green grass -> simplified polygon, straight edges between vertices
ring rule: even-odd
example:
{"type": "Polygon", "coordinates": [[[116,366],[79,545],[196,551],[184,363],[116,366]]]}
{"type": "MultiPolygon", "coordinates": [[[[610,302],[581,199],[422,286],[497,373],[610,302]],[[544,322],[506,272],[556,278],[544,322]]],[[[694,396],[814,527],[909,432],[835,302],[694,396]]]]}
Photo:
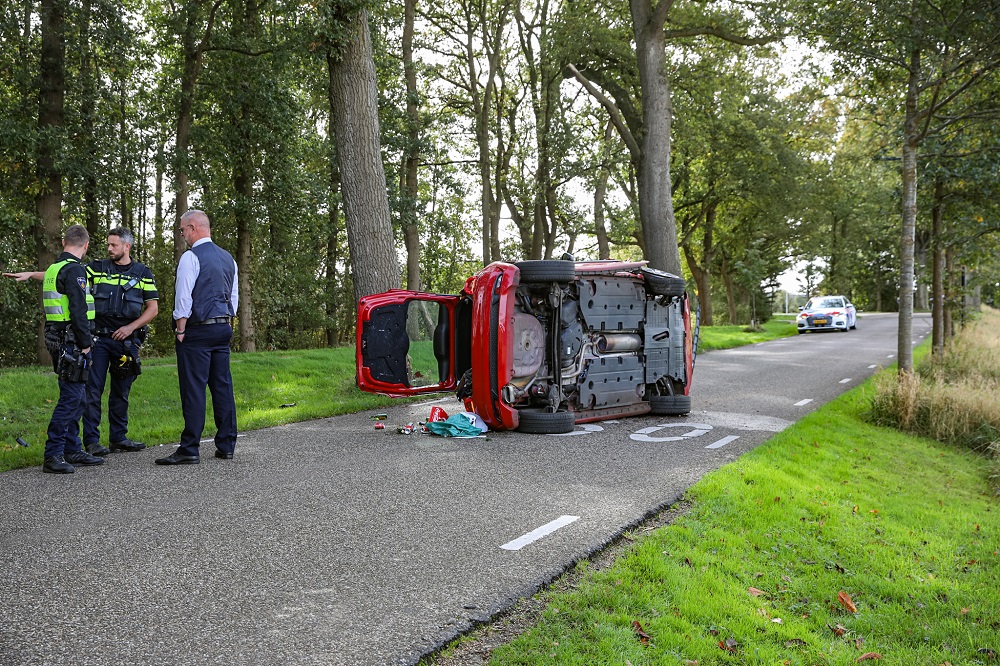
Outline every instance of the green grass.
{"type": "Polygon", "coordinates": [[[776,315],[771,319],[763,324],[762,330],[756,331],[742,325],[704,326],[700,328],[699,337],[699,352],[727,349],[774,339],[796,335],[797,331],[794,321],[794,315],[776,315]]]}
{"type": "Polygon", "coordinates": [[[990,661],[990,650],[1000,651],[997,632],[1000,627],[1000,511],[985,479],[986,460],[967,451],[869,424],[866,413],[873,389],[867,383],[813,413],[737,461],[706,476],[686,494],[693,508],[670,525],[639,538],[610,569],[594,573],[582,562],[583,577],[569,592],[546,591],[547,608],[536,627],[494,652],[490,664],[789,664],[854,664],[864,653],[878,652],[881,664],[978,664],[990,661]],[[858,609],[852,613],[837,599],[843,591],[858,609]],[[643,644],[632,622],[638,622],[650,639],[643,644]]]}
{"type": "MultiPolygon", "coordinates": [[[[354,348],[329,349],[282,352],[233,353],[231,365],[236,396],[238,424],[242,431],[348,413],[390,405],[393,399],[362,392],[355,385],[354,348]]],[[[0,370],[0,462],[0,471],[41,464],[47,425],[58,394],[57,382],[50,368],[35,367],[0,370]],[[15,444],[15,437],[22,437],[32,445],[28,449],[15,444]]],[[[143,360],[143,373],[133,384],[130,399],[129,437],[151,445],[177,442],[183,428],[176,365],[173,356],[143,360]]],[[[103,403],[102,441],[107,442],[107,388],[103,403]]],[[[209,406],[205,436],[214,435],[214,424],[209,406]]]]}

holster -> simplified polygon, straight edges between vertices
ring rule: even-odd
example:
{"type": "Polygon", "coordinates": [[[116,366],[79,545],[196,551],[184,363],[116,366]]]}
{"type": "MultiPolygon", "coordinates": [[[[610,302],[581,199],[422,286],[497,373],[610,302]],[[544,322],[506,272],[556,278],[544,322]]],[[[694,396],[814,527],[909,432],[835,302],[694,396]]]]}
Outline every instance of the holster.
{"type": "Polygon", "coordinates": [[[91,359],[89,358],[79,350],[64,350],[59,358],[57,365],[57,373],[60,380],[72,383],[85,383],[88,379],[91,363],[91,359]]]}
{"type": "Polygon", "coordinates": [[[135,355],[130,352],[126,352],[119,356],[112,359],[109,369],[113,377],[120,379],[137,376],[141,374],[141,362],[135,355]]]}

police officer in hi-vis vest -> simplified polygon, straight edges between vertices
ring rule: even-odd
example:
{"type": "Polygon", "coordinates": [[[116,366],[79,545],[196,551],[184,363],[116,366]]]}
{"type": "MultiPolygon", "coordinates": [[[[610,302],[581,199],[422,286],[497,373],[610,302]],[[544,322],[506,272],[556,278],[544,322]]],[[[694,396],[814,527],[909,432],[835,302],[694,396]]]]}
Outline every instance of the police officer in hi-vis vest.
{"type": "MultiPolygon", "coordinates": [[[[84,451],[80,437],[80,421],[84,410],[86,382],[91,362],[91,350],[93,343],[94,300],[90,292],[86,270],[80,262],[89,245],[89,234],[83,226],[73,225],[67,229],[62,242],[64,251],[43,274],[43,305],[45,316],[44,334],[46,347],[53,359],[53,366],[59,378],[59,397],[48,427],[48,436],[45,446],[43,471],[47,473],[73,474],[76,466],[100,465],[105,461],[84,451]]],[[[4,274],[22,281],[29,278],[31,274],[4,274]]]]}
{"type": "MultiPolygon", "coordinates": [[[[134,235],[120,226],[108,232],[108,258],[90,262],[86,267],[86,273],[94,299],[96,316],[95,343],[92,351],[93,363],[87,382],[85,407],[83,419],[83,439],[87,452],[104,458],[110,451],[140,451],[146,445],[128,438],[128,400],[133,381],[141,372],[139,350],[148,330],[147,324],[158,314],[158,296],[152,272],[143,264],[132,261],[130,254],[134,243],[134,235]],[[102,397],[109,372],[111,376],[111,388],[108,402],[110,450],[100,444],[100,432],[102,397]]],[[[32,278],[42,280],[45,274],[41,272],[4,273],[21,281],[32,278]]]]}

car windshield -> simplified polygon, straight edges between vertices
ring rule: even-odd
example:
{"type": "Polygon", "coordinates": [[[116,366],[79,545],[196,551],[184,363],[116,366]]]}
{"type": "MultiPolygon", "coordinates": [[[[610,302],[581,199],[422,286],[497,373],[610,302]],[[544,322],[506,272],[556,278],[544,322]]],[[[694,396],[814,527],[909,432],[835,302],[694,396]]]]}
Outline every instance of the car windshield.
{"type": "Polygon", "coordinates": [[[838,297],[827,297],[823,298],[813,299],[807,307],[813,309],[819,309],[840,308],[845,307],[844,304],[843,299],[838,297]]]}

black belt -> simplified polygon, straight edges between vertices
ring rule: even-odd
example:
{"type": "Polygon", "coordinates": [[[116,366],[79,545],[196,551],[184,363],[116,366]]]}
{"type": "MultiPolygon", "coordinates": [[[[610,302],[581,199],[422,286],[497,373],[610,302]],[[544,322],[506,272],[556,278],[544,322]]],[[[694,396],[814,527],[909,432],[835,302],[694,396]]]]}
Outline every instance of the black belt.
{"type": "Polygon", "coordinates": [[[195,326],[224,323],[229,324],[230,322],[230,317],[216,317],[197,322],[188,322],[187,326],[195,326]]]}

